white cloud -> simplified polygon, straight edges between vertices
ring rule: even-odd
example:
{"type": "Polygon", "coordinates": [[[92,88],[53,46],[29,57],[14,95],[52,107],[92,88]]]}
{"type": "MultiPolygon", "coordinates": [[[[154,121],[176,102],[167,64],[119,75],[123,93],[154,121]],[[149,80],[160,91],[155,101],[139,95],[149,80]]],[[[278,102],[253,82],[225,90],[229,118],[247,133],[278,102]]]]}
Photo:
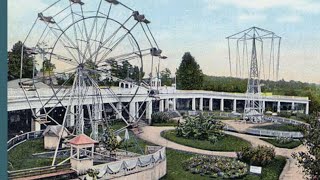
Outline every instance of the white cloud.
{"type": "Polygon", "coordinates": [[[252,13],[248,13],[244,14],[240,14],[238,17],[238,20],[241,21],[264,21],[266,19],[266,15],[262,14],[252,13]]]}
{"type": "Polygon", "coordinates": [[[297,23],[302,21],[302,17],[298,15],[286,15],[288,16],[283,16],[277,19],[277,22],[284,23],[297,23]]]}
{"type": "Polygon", "coordinates": [[[320,2],[315,0],[204,0],[204,1],[209,9],[213,9],[218,8],[224,6],[232,6],[240,8],[247,9],[261,10],[275,8],[284,8],[292,10],[294,10],[302,12],[315,13],[319,13],[320,11],[320,2]]]}

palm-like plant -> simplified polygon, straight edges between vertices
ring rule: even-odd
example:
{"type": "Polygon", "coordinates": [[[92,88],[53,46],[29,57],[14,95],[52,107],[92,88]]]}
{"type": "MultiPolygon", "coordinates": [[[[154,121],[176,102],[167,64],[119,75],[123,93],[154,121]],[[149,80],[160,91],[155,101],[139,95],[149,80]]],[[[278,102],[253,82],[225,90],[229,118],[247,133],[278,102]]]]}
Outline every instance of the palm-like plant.
{"type": "Polygon", "coordinates": [[[212,116],[208,116],[198,115],[200,116],[191,117],[187,117],[185,123],[183,123],[179,124],[177,128],[176,127],[177,136],[188,138],[192,138],[202,140],[209,140],[213,143],[217,141],[219,138],[223,137],[222,128],[223,130],[223,125],[220,121],[214,120],[212,116]]]}

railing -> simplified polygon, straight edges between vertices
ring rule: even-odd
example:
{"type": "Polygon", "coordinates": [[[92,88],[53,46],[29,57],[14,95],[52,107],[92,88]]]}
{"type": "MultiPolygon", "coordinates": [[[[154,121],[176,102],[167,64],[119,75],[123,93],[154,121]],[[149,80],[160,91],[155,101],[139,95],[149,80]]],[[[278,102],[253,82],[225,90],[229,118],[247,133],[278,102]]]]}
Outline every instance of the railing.
{"type": "Polygon", "coordinates": [[[63,170],[70,170],[71,166],[70,164],[62,164],[64,165],[50,166],[36,168],[26,169],[14,171],[8,171],[8,173],[9,179],[13,179],[18,178],[28,177],[40,175],[54,173],[59,172],[63,170]]]}
{"type": "Polygon", "coordinates": [[[41,131],[37,131],[29,132],[22,134],[10,139],[11,140],[7,141],[7,148],[8,150],[6,151],[9,151],[14,147],[21,143],[26,141],[27,140],[37,139],[43,137],[43,130],[41,131]]]}
{"type": "Polygon", "coordinates": [[[162,147],[162,148],[154,153],[133,158],[114,162],[113,162],[93,167],[99,171],[98,178],[99,178],[107,179],[111,177],[121,176],[129,174],[134,173],[150,168],[166,159],[165,151],[165,147],[162,147]]]}
{"type": "Polygon", "coordinates": [[[246,132],[248,134],[261,136],[278,137],[296,138],[303,138],[303,134],[301,132],[297,132],[281,131],[269,130],[265,129],[261,129],[249,128],[251,129],[247,129],[246,132]]]}
{"type": "Polygon", "coordinates": [[[307,123],[296,120],[291,119],[287,118],[280,117],[274,116],[270,117],[265,117],[264,120],[267,121],[276,122],[288,124],[297,125],[308,125],[307,123]]]}

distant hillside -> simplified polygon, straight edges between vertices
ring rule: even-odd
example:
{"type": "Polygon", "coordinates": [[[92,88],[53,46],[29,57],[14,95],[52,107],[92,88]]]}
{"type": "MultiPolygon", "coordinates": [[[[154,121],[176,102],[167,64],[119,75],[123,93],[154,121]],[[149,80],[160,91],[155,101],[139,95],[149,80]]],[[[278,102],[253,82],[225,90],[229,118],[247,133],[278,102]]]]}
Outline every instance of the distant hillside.
{"type": "MultiPolygon", "coordinates": [[[[316,84],[305,83],[297,81],[287,81],[281,80],[276,82],[274,81],[261,81],[262,87],[262,92],[271,92],[275,95],[298,96],[304,96],[309,97],[311,101],[310,106],[310,112],[320,111],[320,86],[316,84]]],[[[246,91],[247,83],[247,79],[244,79],[229,77],[205,76],[203,86],[202,86],[204,90],[216,91],[229,92],[240,92],[244,93],[246,91]]]]}

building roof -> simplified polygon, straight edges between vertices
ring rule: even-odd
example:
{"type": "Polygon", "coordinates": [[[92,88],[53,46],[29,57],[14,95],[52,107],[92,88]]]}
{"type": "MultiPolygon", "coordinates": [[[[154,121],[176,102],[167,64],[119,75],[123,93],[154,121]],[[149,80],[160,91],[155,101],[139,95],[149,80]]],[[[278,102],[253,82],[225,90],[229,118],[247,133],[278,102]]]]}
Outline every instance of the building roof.
{"type": "Polygon", "coordinates": [[[59,136],[61,132],[62,133],[63,132],[62,129],[64,129],[64,133],[68,133],[67,134],[62,136],[63,137],[67,136],[69,133],[67,129],[62,127],[61,125],[48,125],[44,132],[43,133],[44,137],[46,135],[50,135],[59,136]]]}
{"type": "MultiPolygon", "coordinates": [[[[7,84],[8,88],[13,88],[15,89],[20,88],[19,82],[20,84],[20,79],[16,79],[14,80],[8,81],[7,84]]],[[[36,88],[49,88],[51,87],[47,85],[38,80],[35,80],[36,86],[35,84],[36,88]]],[[[33,81],[34,82],[32,79],[28,78],[23,78],[22,77],[21,82],[26,83],[32,85],[33,85],[33,81]]]]}
{"type": "Polygon", "coordinates": [[[94,144],[99,142],[95,141],[86,135],[85,134],[81,134],[77,136],[70,140],[69,143],[75,145],[81,145],[94,144]]]}

